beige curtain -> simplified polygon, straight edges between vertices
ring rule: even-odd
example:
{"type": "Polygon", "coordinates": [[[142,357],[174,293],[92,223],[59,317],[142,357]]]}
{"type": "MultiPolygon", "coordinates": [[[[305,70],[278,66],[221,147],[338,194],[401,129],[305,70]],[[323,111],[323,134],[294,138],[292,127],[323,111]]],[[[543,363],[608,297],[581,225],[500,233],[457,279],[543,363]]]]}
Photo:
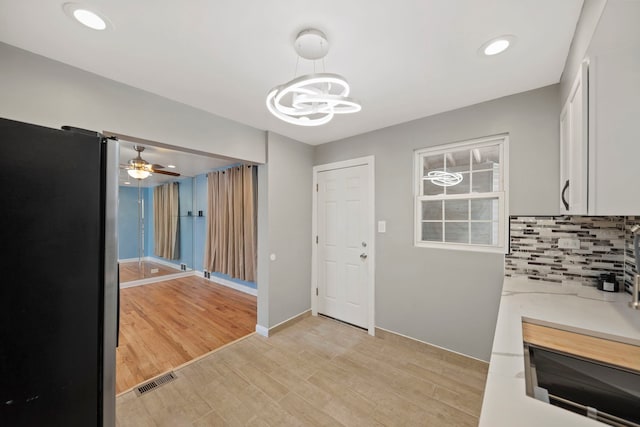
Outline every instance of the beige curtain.
{"type": "Polygon", "coordinates": [[[154,244],[154,255],[167,259],[179,259],[178,219],[179,211],[179,187],[177,182],[156,186],[153,195],[154,244]]]}
{"type": "Polygon", "coordinates": [[[241,166],[220,171],[212,172],[207,175],[208,189],[208,207],[204,262],[204,267],[210,271],[223,273],[235,278],[254,282],[256,278],[256,240],[257,166],[241,166]]]}

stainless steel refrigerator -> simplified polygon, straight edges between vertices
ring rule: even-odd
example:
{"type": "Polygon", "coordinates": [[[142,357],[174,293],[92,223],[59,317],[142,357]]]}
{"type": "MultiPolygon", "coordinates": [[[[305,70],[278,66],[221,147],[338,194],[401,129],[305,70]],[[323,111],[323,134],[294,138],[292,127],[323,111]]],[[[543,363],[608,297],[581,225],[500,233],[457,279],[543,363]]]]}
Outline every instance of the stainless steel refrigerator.
{"type": "Polygon", "coordinates": [[[66,127],[56,129],[0,118],[0,244],[3,250],[0,256],[0,426],[83,426],[115,426],[115,353],[118,329],[117,205],[118,143],[96,132],[66,127]]]}

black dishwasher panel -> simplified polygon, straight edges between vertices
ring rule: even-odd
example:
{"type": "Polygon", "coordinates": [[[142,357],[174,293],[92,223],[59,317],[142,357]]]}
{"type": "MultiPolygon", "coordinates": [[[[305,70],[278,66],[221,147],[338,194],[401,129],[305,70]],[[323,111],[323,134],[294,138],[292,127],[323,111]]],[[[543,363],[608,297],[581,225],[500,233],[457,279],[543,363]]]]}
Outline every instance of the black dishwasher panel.
{"type": "Polygon", "coordinates": [[[535,374],[537,381],[537,386],[548,391],[551,404],[585,415],[584,407],[594,408],[598,413],[602,412],[632,423],[627,425],[640,424],[640,373],[609,365],[529,345],[529,352],[531,363],[535,368],[535,374]]]}

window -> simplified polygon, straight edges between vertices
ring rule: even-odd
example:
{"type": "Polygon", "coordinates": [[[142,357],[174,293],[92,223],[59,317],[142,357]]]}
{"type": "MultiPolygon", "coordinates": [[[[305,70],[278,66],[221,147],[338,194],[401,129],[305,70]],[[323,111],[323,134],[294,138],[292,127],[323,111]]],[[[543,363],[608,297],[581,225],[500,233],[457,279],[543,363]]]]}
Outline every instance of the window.
{"type": "Polygon", "coordinates": [[[415,154],[415,246],[495,252],[506,252],[507,200],[507,178],[508,139],[505,135],[491,137],[417,150],[415,154]]]}

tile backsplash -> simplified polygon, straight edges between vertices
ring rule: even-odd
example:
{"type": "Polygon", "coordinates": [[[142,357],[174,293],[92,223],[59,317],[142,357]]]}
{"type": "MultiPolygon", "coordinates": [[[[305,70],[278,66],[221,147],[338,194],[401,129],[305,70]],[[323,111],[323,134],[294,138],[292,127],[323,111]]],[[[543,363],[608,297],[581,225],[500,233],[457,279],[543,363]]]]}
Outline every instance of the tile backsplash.
{"type": "Polygon", "coordinates": [[[631,294],[631,289],[633,285],[634,278],[637,273],[635,262],[633,243],[634,237],[630,230],[632,226],[640,224],[640,217],[636,216],[627,216],[625,219],[625,244],[624,267],[624,279],[627,291],[631,294]]]}
{"type": "Polygon", "coordinates": [[[515,216],[510,218],[510,253],[505,256],[505,276],[525,276],[531,279],[561,283],[576,282],[586,285],[596,286],[599,276],[604,273],[615,273],[618,283],[630,285],[635,273],[635,263],[633,253],[633,237],[630,231],[632,225],[640,222],[640,217],[608,216],[575,216],[531,217],[515,216]],[[579,248],[571,249],[559,248],[559,239],[579,239],[579,248]]]}

